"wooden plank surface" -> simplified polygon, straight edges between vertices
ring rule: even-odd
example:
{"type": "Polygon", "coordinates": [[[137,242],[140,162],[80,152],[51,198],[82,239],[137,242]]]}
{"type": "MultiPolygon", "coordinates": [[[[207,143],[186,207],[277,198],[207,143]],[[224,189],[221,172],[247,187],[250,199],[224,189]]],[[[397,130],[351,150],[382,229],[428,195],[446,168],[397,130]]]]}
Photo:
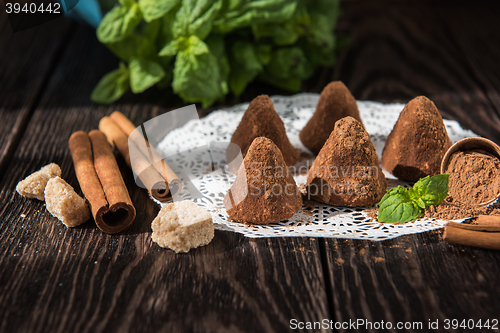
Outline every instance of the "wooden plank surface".
{"type": "MultiPolygon", "coordinates": [[[[500,27],[498,20],[500,9],[498,3],[486,2],[469,3],[450,1],[437,2],[359,1],[346,1],[340,30],[351,35],[351,44],[340,54],[332,78],[344,81],[357,99],[390,102],[406,102],[418,95],[425,95],[435,102],[444,117],[458,120],[462,126],[500,143],[500,61],[500,27]]],[[[325,250],[326,271],[333,320],[339,322],[361,319],[373,322],[422,322],[424,331],[429,331],[429,320],[440,320],[437,332],[446,331],[444,319],[472,319],[476,322],[499,317],[500,302],[496,296],[500,291],[496,281],[500,273],[500,253],[444,243],[438,231],[401,237],[383,242],[369,242],[337,239],[324,239],[321,245],[325,250]]],[[[371,327],[361,326],[358,330],[340,329],[346,332],[364,332],[371,327]]],[[[391,331],[406,332],[421,332],[417,327],[391,331]]],[[[457,332],[475,331],[458,327],[457,332]]]]}
{"type": "Polygon", "coordinates": [[[0,185],[0,242],[0,331],[26,332],[31,331],[62,332],[144,331],[249,332],[260,331],[281,332],[289,328],[289,319],[320,320],[329,316],[318,240],[307,238],[285,239],[249,239],[233,233],[217,231],[211,244],[184,254],[177,254],[167,249],[161,249],[150,239],[150,223],[160,208],[148,198],[146,191],[135,186],[131,172],[125,168],[122,159],[118,158],[137,213],[136,221],[130,229],[119,235],[105,235],[90,222],[78,228],[68,229],[49,214],[41,202],[20,197],[14,190],[18,181],[49,162],[59,163],[63,171],[62,176],[79,191],[67,144],[70,134],[77,130],[90,130],[97,127],[100,118],[116,109],[120,110],[138,124],[167,110],[155,106],[124,102],[110,106],[98,106],[90,103],[89,95],[97,80],[117,62],[86,28],[79,28],[75,33],[40,100],[0,185]],[[90,62],[93,70],[87,69],[90,62]]]}
{"type": "MultiPolygon", "coordinates": [[[[332,317],[335,322],[346,322],[361,319],[373,323],[390,322],[394,329],[386,331],[409,332],[431,331],[436,332],[446,332],[446,320],[458,319],[461,325],[463,319],[484,322],[498,317],[500,302],[497,296],[500,292],[500,286],[496,283],[500,269],[500,257],[497,251],[492,251],[447,244],[440,239],[442,232],[428,233],[401,237],[383,242],[368,242],[342,239],[334,240],[325,240],[332,302],[334,310],[332,317]],[[429,322],[439,321],[438,330],[429,330],[429,322]],[[409,325],[406,329],[395,329],[398,323],[409,325]]],[[[340,332],[353,332],[378,331],[363,324],[353,330],[345,329],[340,332]]],[[[478,329],[464,329],[459,327],[456,332],[482,331],[478,329]]]]}
{"type": "Polygon", "coordinates": [[[36,28],[16,33],[12,33],[4,8],[0,5],[0,49],[2,53],[2,60],[0,64],[0,120],[0,134],[0,178],[14,151],[21,136],[25,129],[27,122],[46,81],[49,76],[62,49],[63,44],[72,31],[72,23],[61,18],[36,28]]]}
{"type": "MultiPolygon", "coordinates": [[[[141,331],[145,326],[148,330],[218,332],[287,331],[292,318],[302,321],[363,319],[375,321],[421,321],[425,324],[431,319],[489,319],[500,312],[496,282],[500,267],[500,255],[496,252],[444,244],[437,233],[412,235],[378,243],[360,241],[300,238],[250,240],[231,233],[217,231],[213,243],[182,256],[160,248],[150,241],[149,224],[158,211],[145,192],[134,187],[132,176],[119,159],[133,202],[139,209],[136,223],[124,234],[111,236],[102,234],[92,223],[69,231],[47,212],[42,202],[20,198],[14,191],[17,181],[51,161],[61,164],[64,178],[79,191],[67,147],[67,138],[75,130],[96,128],[99,118],[118,108],[138,124],[182,104],[177,97],[153,89],[140,96],[128,94],[117,105],[97,106],[89,101],[90,93],[100,77],[117,66],[118,62],[96,39],[92,29],[80,27],[70,32],[69,45],[38,39],[41,30],[26,31],[26,37],[15,40],[5,36],[5,21],[0,20],[0,46],[8,45],[8,63],[20,66],[21,74],[0,62],[0,105],[3,109],[0,142],[6,170],[0,184],[0,325],[0,331],[141,331]]],[[[321,73],[304,85],[304,91],[318,91],[331,79],[342,79],[358,99],[405,102],[421,93],[430,97],[447,117],[457,119],[467,128],[500,142],[499,109],[499,11],[497,2],[440,1],[436,2],[402,1],[377,2],[356,0],[346,2],[338,31],[350,34],[351,44],[341,52],[335,69],[321,73]]],[[[259,94],[285,93],[255,82],[238,101],[248,101],[259,94]]],[[[62,21],[46,28],[63,31],[69,23],[62,21]]]]}
{"type": "Polygon", "coordinates": [[[498,2],[482,1],[400,1],[345,1],[344,12],[338,31],[349,35],[350,43],[340,54],[333,73],[333,79],[342,80],[358,100],[375,100],[385,102],[406,102],[419,95],[425,95],[431,99],[445,117],[458,120],[462,125],[478,134],[500,142],[500,69],[499,24],[500,6],[498,2]]]}

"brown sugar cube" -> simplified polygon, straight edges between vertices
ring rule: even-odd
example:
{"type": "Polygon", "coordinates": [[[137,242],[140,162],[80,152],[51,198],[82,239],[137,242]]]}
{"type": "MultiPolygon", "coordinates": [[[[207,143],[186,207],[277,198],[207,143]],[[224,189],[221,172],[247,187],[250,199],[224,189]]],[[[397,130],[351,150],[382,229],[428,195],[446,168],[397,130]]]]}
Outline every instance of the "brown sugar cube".
{"type": "Polygon", "coordinates": [[[162,247],[167,247],[177,252],[188,252],[190,249],[209,244],[214,236],[214,231],[212,217],[210,213],[201,207],[188,200],[170,203],[163,206],[157,216],[152,223],[152,240],[162,247]]]}
{"type": "Polygon", "coordinates": [[[85,200],[79,196],[69,184],[59,177],[56,177],[49,180],[45,189],[45,198],[47,210],[64,224],[68,227],[75,227],[89,220],[91,216],[90,211],[86,204],[85,200]]]}
{"type": "Polygon", "coordinates": [[[44,201],[44,191],[46,186],[49,179],[53,178],[57,176],[61,176],[61,169],[56,163],[52,163],[43,167],[38,171],[33,173],[17,184],[16,189],[19,194],[23,196],[31,198],[35,198],[44,201]]]}

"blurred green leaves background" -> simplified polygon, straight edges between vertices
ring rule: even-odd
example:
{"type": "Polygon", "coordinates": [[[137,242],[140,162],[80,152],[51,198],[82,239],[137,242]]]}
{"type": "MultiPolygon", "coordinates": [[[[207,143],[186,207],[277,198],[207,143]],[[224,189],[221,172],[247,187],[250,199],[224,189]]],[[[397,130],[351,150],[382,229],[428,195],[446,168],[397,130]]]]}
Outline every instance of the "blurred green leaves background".
{"type": "Polygon", "coordinates": [[[187,103],[199,102],[206,108],[230,92],[238,97],[251,81],[260,80],[293,92],[300,90],[302,80],[309,78],[319,67],[334,65],[336,42],[334,30],[340,12],[338,0],[121,0],[112,7],[108,0],[103,7],[107,12],[97,29],[97,38],[123,61],[118,69],[106,74],[97,85],[91,97],[94,102],[109,103],[117,100],[130,89],[134,93],[140,93],[154,85],[162,89],[171,89],[187,103]]]}

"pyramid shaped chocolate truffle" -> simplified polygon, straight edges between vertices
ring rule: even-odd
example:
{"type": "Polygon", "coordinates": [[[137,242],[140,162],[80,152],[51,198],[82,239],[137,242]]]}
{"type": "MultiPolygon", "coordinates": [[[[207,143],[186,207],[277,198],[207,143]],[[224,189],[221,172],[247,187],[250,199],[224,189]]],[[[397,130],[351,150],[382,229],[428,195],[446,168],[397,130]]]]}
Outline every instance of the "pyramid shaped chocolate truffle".
{"type": "MultiPolygon", "coordinates": [[[[241,150],[242,156],[245,157],[250,146],[256,137],[265,137],[272,140],[280,150],[287,165],[291,166],[295,164],[299,158],[299,153],[291,144],[287,136],[284,124],[280,117],[276,112],[273,104],[268,95],[261,95],[252,100],[241,121],[234,133],[230,142],[237,145],[241,150]]],[[[232,161],[238,153],[229,148],[227,152],[227,159],[228,163],[232,161]]]]}
{"type": "Polygon", "coordinates": [[[440,173],[440,167],[442,159],[447,150],[452,144],[447,132],[442,118],[433,102],[424,96],[419,96],[407,103],[387,139],[382,155],[382,164],[385,169],[392,174],[402,180],[411,181],[416,181],[423,177],[440,173]]]}
{"type": "Polygon", "coordinates": [[[302,197],[278,147],[269,139],[260,136],[253,141],[237,173],[237,178],[225,196],[223,202],[230,219],[235,221],[252,224],[265,224],[290,219],[302,206],[302,197]]]}
{"type": "Polygon", "coordinates": [[[328,84],[321,93],[315,112],[312,117],[300,133],[300,139],[305,146],[317,155],[329,137],[334,128],[335,124],[338,120],[347,116],[351,116],[361,123],[361,120],[355,99],[345,85],[340,81],[335,81],[328,84]]]}
{"type": "Polygon", "coordinates": [[[377,154],[368,134],[359,121],[351,117],[345,117],[336,122],[334,129],[318,155],[309,171],[306,185],[308,198],[332,205],[354,207],[371,206],[378,202],[386,192],[387,182],[380,166],[377,154]]]}

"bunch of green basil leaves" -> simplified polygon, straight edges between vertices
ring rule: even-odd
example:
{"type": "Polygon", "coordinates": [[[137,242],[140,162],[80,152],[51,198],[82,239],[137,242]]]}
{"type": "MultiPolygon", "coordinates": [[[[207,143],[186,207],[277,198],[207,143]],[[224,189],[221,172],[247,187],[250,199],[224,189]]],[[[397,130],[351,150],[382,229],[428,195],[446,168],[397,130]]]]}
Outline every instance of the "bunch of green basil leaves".
{"type": "Polygon", "coordinates": [[[186,102],[201,102],[204,108],[221,99],[230,91],[238,96],[243,92],[248,84],[256,78],[287,90],[298,91],[302,80],[310,77],[319,66],[333,65],[336,42],[334,30],[339,14],[339,0],[120,0],[118,4],[105,15],[97,30],[97,38],[122,60],[119,68],[105,75],[96,86],[91,97],[94,102],[109,103],[117,100],[130,89],[137,95],[156,84],[161,90],[170,87],[186,102]]]}

